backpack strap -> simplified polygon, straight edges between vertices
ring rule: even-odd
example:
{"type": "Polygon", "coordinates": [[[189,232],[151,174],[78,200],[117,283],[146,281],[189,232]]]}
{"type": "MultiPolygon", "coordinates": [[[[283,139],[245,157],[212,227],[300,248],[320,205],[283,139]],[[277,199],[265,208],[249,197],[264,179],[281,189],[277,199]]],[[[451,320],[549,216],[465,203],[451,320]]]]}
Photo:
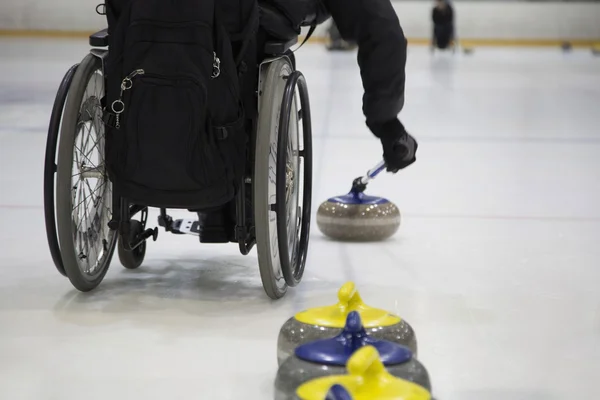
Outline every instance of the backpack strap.
{"type": "Polygon", "coordinates": [[[317,25],[317,21],[315,20],[311,23],[310,28],[305,38],[298,48],[297,48],[294,50],[293,51],[294,53],[300,49],[309,39],[313,34],[316,29],[317,25]]]}
{"type": "MultiPolygon", "coordinates": [[[[242,42],[241,46],[235,58],[235,64],[238,69],[248,49],[249,44],[255,36],[259,23],[259,8],[256,3],[253,7],[249,17],[241,31],[233,34],[229,34],[229,38],[231,42],[242,42]]],[[[219,21],[223,20],[220,17],[221,13],[218,1],[214,1],[214,6],[215,20],[219,21]]]]}
{"type": "Polygon", "coordinates": [[[232,41],[238,41],[242,38],[242,44],[238,53],[235,59],[235,63],[237,67],[239,67],[248,49],[249,44],[255,37],[259,23],[259,9],[258,4],[255,4],[253,8],[249,18],[241,32],[233,36],[232,37],[232,41]]]}

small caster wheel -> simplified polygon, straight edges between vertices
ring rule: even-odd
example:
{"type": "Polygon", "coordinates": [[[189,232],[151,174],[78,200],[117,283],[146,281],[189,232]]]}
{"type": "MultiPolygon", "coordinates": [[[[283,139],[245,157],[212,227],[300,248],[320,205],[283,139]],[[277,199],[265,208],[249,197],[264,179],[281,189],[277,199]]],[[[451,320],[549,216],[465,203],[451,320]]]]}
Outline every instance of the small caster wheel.
{"type": "MultiPolygon", "coordinates": [[[[125,250],[123,242],[124,238],[120,235],[118,245],[118,254],[121,264],[128,269],[137,269],[142,263],[145,257],[146,249],[146,241],[142,242],[138,247],[130,251],[125,250]]],[[[132,243],[136,236],[142,234],[144,230],[142,223],[136,220],[130,220],[130,231],[128,240],[132,243]]]]}

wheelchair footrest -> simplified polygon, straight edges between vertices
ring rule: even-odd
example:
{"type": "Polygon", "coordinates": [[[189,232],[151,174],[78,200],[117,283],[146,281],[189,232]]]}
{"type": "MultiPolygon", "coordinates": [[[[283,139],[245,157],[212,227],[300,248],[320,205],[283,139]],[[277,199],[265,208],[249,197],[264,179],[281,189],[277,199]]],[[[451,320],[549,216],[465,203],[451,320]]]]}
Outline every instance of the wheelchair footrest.
{"type": "Polygon", "coordinates": [[[200,225],[198,220],[190,219],[178,219],[173,221],[171,227],[170,232],[177,234],[188,234],[198,236],[200,235],[200,225]]]}

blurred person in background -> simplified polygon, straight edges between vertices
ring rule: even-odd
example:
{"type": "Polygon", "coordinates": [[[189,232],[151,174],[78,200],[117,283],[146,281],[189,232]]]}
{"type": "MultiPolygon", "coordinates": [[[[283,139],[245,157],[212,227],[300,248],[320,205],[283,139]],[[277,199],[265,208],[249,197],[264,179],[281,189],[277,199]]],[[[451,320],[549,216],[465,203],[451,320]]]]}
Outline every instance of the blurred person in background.
{"type": "Polygon", "coordinates": [[[454,10],[448,0],[436,0],[436,3],[432,11],[433,31],[433,41],[432,46],[441,49],[445,49],[449,47],[453,41],[454,37],[454,10]]]}

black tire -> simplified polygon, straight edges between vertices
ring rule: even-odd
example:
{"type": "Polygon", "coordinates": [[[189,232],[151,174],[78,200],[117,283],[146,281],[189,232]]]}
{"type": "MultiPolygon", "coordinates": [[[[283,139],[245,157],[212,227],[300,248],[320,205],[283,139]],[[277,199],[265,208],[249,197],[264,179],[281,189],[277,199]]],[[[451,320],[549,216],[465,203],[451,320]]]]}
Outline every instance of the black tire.
{"type": "MultiPolygon", "coordinates": [[[[301,231],[305,238],[299,241],[298,251],[292,250],[292,257],[297,254],[299,263],[289,259],[288,234],[279,235],[281,230],[287,231],[287,223],[283,229],[281,220],[287,204],[285,192],[287,179],[285,171],[286,157],[279,157],[279,148],[287,148],[289,131],[297,133],[297,129],[288,129],[291,123],[298,123],[297,118],[289,118],[298,114],[298,106],[294,92],[295,84],[289,85],[290,79],[298,79],[298,72],[294,72],[291,64],[287,58],[281,58],[272,62],[261,72],[260,95],[260,108],[255,149],[255,162],[253,182],[257,253],[261,278],[265,292],[273,299],[278,299],[284,296],[289,286],[295,286],[302,277],[308,239],[308,230],[310,218],[310,196],[311,174],[305,175],[303,206],[299,214],[302,219],[300,225],[305,227],[301,231]],[[282,248],[286,250],[282,260],[282,248]],[[287,124],[284,129],[281,124],[287,124]],[[306,206],[308,194],[308,209],[306,206]],[[307,182],[309,190],[306,192],[307,182]]],[[[308,117],[303,123],[303,127],[309,126],[308,130],[304,129],[304,149],[297,154],[302,154],[305,162],[303,172],[311,172],[312,164],[310,140],[306,141],[306,134],[310,134],[310,119],[308,103],[302,115],[308,117]]],[[[292,206],[296,214],[299,209],[292,206]]]]}
{"type": "Polygon", "coordinates": [[[44,202],[45,226],[49,249],[55,266],[59,273],[66,277],[67,276],[63,265],[58,238],[56,223],[55,196],[55,175],[57,170],[56,157],[59,132],[64,108],[68,92],[78,65],[78,63],[69,69],[63,78],[57,92],[51,113],[48,132],[45,155],[44,172],[44,202]]]}
{"type": "Polygon", "coordinates": [[[130,251],[126,250],[123,241],[128,240],[130,244],[137,235],[141,234],[144,230],[143,224],[139,221],[135,220],[130,220],[130,226],[129,237],[127,238],[121,235],[119,236],[118,247],[118,255],[121,265],[128,269],[136,269],[141,266],[144,260],[146,252],[146,241],[142,242],[139,246],[130,251]]]}
{"type": "Polygon", "coordinates": [[[289,62],[284,57],[274,61],[261,71],[260,77],[259,100],[259,116],[255,146],[255,162],[253,182],[253,201],[255,217],[256,240],[259,268],[263,287],[267,295],[273,299],[279,299],[285,295],[288,287],[282,272],[279,258],[276,228],[276,214],[271,208],[276,194],[273,184],[276,180],[276,166],[272,160],[277,156],[272,154],[272,146],[277,144],[279,118],[285,83],[284,79],[292,73],[293,69],[289,62]]]}
{"type": "Polygon", "coordinates": [[[108,222],[112,217],[112,185],[107,176],[104,166],[104,130],[101,101],[104,95],[104,80],[101,60],[92,54],[88,54],[77,69],[69,89],[63,117],[59,140],[56,191],[58,235],[62,260],[67,276],[75,288],[84,292],[92,290],[99,285],[108,270],[117,239],[117,232],[108,228],[108,222]],[[92,213],[80,215],[80,205],[92,207],[92,213]],[[90,196],[82,196],[87,187],[90,191],[90,196]],[[74,160],[78,173],[73,174],[74,160]],[[82,141],[76,146],[76,140],[82,141]],[[74,154],[77,149],[81,154],[74,154]],[[88,153],[88,145],[92,146],[88,153]],[[97,151],[97,161],[94,155],[97,151]],[[96,136],[94,140],[92,130],[96,136]]]}

